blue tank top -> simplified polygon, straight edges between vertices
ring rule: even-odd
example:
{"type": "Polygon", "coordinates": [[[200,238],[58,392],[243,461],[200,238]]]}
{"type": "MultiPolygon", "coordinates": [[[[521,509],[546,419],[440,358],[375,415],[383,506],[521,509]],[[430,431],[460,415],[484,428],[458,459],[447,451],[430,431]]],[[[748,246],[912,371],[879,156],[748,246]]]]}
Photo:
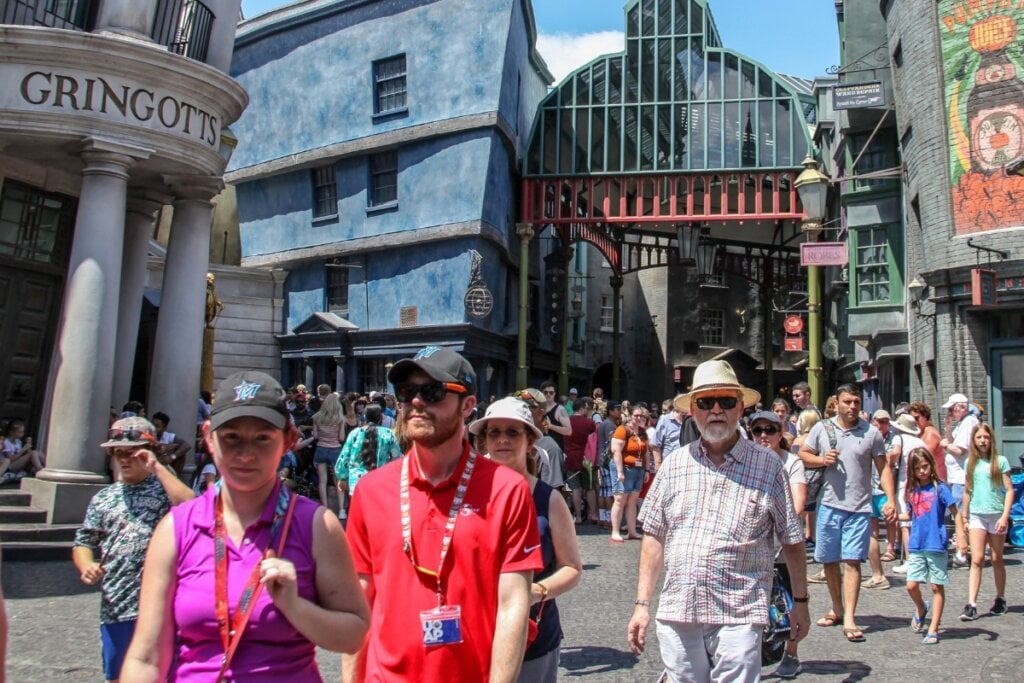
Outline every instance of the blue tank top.
{"type": "MultiPolygon", "coordinates": [[[[530,619],[536,619],[541,614],[537,638],[526,651],[524,661],[532,660],[547,654],[558,647],[563,637],[557,605],[555,599],[548,599],[543,604],[543,612],[540,604],[533,605],[530,610],[530,619]]],[[[554,545],[549,523],[549,506],[553,488],[541,480],[537,480],[532,493],[540,535],[542,556],[544,564],[543,569],[534,575],[534,581],[542,581],[557,570],[554,545]]]]}

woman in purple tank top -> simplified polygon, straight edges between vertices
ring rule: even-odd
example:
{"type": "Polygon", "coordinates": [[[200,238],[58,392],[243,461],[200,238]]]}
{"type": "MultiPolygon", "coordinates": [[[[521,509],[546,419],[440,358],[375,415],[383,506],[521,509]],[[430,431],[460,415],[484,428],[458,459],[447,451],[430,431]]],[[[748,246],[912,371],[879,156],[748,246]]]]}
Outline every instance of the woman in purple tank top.
{"type": "Polygon", "coordinates": [[[338,518],[326,509],[282,486],[277,474],[278,461],[298,434],[288,417],[284,391],[274,379],[260,372],[238,372],[221,383],[203,434],[222,479],[195,500],[175,508],[159,523],[150,543],[144,570],[138,625],[121,673],[121,681],[322,681],[315,660],[316,647],[354,654],[361,646],[369,625],[369,613],[338,518]]]}

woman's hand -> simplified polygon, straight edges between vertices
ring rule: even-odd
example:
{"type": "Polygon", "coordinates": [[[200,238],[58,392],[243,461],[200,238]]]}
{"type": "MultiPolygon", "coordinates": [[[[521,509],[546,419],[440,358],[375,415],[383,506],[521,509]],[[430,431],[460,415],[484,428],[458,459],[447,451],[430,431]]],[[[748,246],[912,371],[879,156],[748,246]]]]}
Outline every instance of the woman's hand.
{"type": "Polygon", "coordinates": [[[292,562],[282,558],[277,558],[272,550],[268,550],[265,558],[260,564],[260,582],[264,586],[276,607],[287,616],[299,598],[297,584],[297,577],[295,567],[292,562]]]}
{"type": "Polygon", "coordinates": [[[93,562],[84,569],[81,573],[81,579],[83,583],[90,586],[94,585],[102,579],[105,573],[105,571],[101,564],[97,562],[93,562]]]}
{"type": "Polygon", "coordinates": [[[1009,525],[1009,519],[1005,516],[1001,516],[998,520],[996,524],[996,534],[1000,535],[1004,534],[1008,531],[1009,525]]]}

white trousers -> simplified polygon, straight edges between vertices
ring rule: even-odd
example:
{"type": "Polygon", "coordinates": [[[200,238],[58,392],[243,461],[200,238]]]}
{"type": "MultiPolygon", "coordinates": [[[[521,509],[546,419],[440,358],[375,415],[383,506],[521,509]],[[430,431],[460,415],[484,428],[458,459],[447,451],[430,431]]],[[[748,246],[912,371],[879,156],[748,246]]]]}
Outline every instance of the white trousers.
{"type": "Polygon", "coordinates": [[[761,663],[761,643],[762,627],[758,625],[703,625],[657,620],[657,633],[661,654],[666,670],[664,680],[674,683],[756,683],[760,681],[761,663]]]}

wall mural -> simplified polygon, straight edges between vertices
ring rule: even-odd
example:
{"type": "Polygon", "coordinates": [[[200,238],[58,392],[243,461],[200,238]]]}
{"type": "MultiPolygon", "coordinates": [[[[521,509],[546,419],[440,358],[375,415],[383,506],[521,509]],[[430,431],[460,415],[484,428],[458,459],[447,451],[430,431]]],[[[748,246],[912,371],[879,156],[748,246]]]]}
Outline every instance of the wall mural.
{"type": "Polygon", "coordinates": [[[1021,51],[1024,34],[1024,0],[940,0],[938,4],[950,148],[950,164],[955,232],[959,235],[1008,227],[1024,226],[1024,177],[1006,174],[1005,166],[1024,157],[1024,56],[1021,51]]]}

